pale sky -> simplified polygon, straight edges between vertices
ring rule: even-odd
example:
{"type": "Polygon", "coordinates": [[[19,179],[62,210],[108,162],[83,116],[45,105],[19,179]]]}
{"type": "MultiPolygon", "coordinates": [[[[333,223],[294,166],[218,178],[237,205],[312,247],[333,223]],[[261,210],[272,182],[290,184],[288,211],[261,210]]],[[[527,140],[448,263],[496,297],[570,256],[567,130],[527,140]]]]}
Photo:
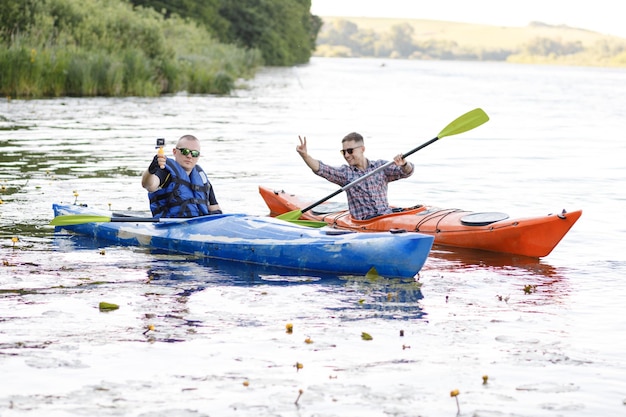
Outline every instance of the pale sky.
{"type": "Polygon", "coordinates": [[[413,18],[484,24],[500,26],[526,26],[532,20],[554,25],[562,24],[626,38],[626,14],[621,10],[622,0],[462,0],[312,0],[311,12],[317,16],[378,17],[413,18]]]}

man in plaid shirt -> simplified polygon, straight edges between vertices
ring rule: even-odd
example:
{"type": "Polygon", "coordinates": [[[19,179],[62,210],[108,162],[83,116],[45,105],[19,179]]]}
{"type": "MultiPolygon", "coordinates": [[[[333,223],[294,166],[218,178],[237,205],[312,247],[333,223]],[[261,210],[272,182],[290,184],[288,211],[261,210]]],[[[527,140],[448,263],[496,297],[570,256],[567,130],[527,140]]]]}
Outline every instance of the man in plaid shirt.
{"type": "MultiPolygon", "coordinates": [[[[394,157],[394,164],[371,176],[346,191],[350,213],[356,220],[364,220],[392,212],[387,199],[388,182],[411,176],[414,170],[412,164],[408,162],[400,154],[394,157]]],[[[355,131],[345,136],[342,140],[342,153],[347,164],[340,167],[331,167],[310,156],[307,151],[306,137],[299,137],[300,144],[296,149],[305,162],[312,170],[316,174],[342,187],[388,162],[383,160],[369,161],[364,155],[365,148],[363,137],[355,131]]]]}

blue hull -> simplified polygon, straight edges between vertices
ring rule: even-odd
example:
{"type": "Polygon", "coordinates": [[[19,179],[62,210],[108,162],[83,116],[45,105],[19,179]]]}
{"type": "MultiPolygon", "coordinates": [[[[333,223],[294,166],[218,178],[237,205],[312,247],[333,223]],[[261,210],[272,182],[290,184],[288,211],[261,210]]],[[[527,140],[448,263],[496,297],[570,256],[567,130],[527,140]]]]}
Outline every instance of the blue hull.
{"type": "MultiPolygon", "coordinates": [[[[240,214],[227,214],[185,219],[165,219],[157,223],[134,222],[119,222],[89,223],[59,227],[65,230],[121,245],[149,247],[173,252],[226,260],[300,270],[324,272],[342,275],[364,275],[373,267],[383,277],[414,277],[425,263],[433,242],[433,237],[416,233],[391,234],[386,232],[376,233],[344,233],[337,235],[334,229],[303,227],[273,218],[240,214]]],[[[111,212],[97,210],[75,205],[61,205],[53,204],[54,215],[95,215],[112,216],[111,212]]]]}

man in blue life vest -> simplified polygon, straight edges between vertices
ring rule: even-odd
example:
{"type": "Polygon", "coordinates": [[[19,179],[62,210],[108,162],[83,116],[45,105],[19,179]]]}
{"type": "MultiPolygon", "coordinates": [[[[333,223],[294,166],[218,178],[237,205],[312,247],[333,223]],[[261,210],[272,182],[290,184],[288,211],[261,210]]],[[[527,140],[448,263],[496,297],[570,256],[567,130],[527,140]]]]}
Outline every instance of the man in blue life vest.
{"type": "Polygon", "coordinates": [[[174,159],[167,158],[163,152],[159,152],[154,158],[148,169],[142,174],[142,186],[149,192],[150,208],[155,218],[168,217],[194,217],[222,213],[215,196],[213,188],[202,168],[197,165],[200,154],[200,141],[193,135],[184,135],[178,141],[176,146],[173,150],[174,159]]]}

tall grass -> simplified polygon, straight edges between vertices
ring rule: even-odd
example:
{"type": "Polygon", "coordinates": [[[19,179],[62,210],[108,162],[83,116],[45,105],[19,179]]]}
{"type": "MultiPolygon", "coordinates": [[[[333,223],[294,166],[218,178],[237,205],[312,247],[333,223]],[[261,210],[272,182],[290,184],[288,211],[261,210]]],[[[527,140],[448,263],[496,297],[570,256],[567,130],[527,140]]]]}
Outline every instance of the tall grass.
{"type": "Polygon", "coordinates": [[[259,50],[247,50],[231,45],[221,44],[213,39],[206,30],[189,21],[175,17],[168,19],[150,9],[132,9],[129,4],[120,0],[49,0],[33,13],[33,20],[26,30],[4,34],[0,49],[0,93],[4,96],[20,98],[72,96],[154,96],[182,91],[209,94],[227,94],[234,88],[238,78],[250,78],[263,62],[259,50]]]}

